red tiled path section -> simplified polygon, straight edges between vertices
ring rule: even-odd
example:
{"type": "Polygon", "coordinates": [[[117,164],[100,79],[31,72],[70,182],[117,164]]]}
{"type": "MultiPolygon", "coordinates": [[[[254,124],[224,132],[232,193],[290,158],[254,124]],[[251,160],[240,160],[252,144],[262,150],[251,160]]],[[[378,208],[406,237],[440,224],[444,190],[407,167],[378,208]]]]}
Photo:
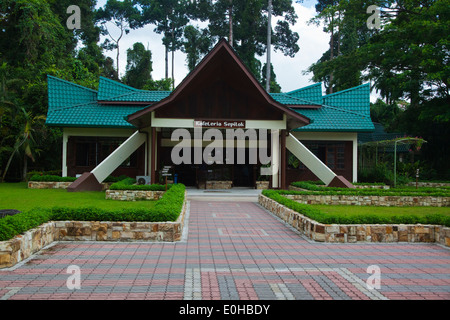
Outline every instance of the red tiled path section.
{"type": "Polygon", "coordinates": [[[187,239],[174,243],[132,242],[128,243],[96,242],[59,242],[35,255],[25,263],[11,269],[0,271],[0,299],[171,299],[204,299],[262,300],[291,299],[303,300],[404,299],[450,299],[450,250],[435,244],[327,244],[310,242],[255,203],[234,201],[201,201],[190,201],[187,239]],[[370,265],[377,265],[381,272],[379,289],[369,289],[365,281],[372,275],[366,271],[370,265]],[[71,264],[80,267],[80,289],[69,289],[66,281],[73,275],[67,272],[71,264]]]}

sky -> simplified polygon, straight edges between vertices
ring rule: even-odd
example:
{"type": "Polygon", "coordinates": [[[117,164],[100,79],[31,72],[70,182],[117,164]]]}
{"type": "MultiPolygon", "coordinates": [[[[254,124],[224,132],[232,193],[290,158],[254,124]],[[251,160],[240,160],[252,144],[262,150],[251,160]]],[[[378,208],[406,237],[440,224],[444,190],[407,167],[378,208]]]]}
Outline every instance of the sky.
{"type": "MultiPolygon", "coordinates": [[[[322,27],[307,24],[307,21],[311,19],[315,14],[315,8],[316,0],[304,0],[302,4],[296,3],[292,3],[295,9],[298,17],[297,22],[291,29],[299,34],[300,38],[298,44],[300,48],[299,52],[293,58],[285,56],[280,52],[276,52],[272,51],[271,58],[277,80],[281,87],[283,92],[288,92],[312,84],[311,78],[312,74],[304,75],[303,72],[313,63],[317,61],[328,48],[329,36],[322,31],[322,27]]],[[[131,30],[129,34],[125,35],[120,42],[120,56],[119,60],[120,76],[124,76],[126,64],[126,51],[136,42],[140,42],[152,52],[152,60],[153,64],[152,79],[157,80],[164,78],[165,71],[164,66],[164,48],[162,44],[162,35],[157,34],[153,31],[155,27],[152,25],[148,25],[142,29],[131,30]]],[[[180,51],[175,52],[175,86],[181,82],[189,72],[187,66],[186,59],[186,55],[180,51]]],[[[110,57],[116,60],[116,50],[111,51],[106,51],[105,55],[110,57]]],[[[109,28],[112,34],[118,34],[118,29],[113,26],[109,28]]],[[[102,7],[106,2],[106,0],[98,0],[97,7],[102,7]]],[[[171,56],[169,53],[169,75],[171,75],[171,56]]],[[[266,60],[265,55],[259,58],[264,64],[266,60]]],[[[272,24],[275,28],[275,22],[272,18],[272,24]]],[[[103,41],[104,37],[100,40],[103,41]]]]}

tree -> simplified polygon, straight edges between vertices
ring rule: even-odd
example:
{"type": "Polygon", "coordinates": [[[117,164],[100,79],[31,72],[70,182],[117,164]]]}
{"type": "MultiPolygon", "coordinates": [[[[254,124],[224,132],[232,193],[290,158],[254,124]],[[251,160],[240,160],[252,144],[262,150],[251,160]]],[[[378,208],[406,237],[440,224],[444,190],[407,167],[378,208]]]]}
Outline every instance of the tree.
{"type": "Polygon", "coordinates": [[[146,50],[143,44],[139,42],[134,43],[133,47],[127,50],[127,61],[126,72],[124,77],[123,82],[128,85],[138,89],[142,89],[147,81],[151,79],[152,66],[151,55],[151,50],[146,50]]]}
{"type": "Polygon", "coordinates": [[[22,180],[26,180],[27,169],[28,165],[28,157],[34,162],[35,161],[34,154],[40,152],[40,149],[34,147],[36,144],[33,135],[36,131],[43,128],[44,122],[46,117],[43,115],[39,115],[35,116],[30,113],[32,112],[27,112],[22,108],[23,115],[21,129],[19,135],[16,137],[12,153],[7,162],[2,177],[2,181],[3,183],[12,160],[14,156],[22,151],[23,153],[23,161],[22,180]]]}
{"type": "Polygon", "coordinates": [[[140,23],[140,14],[139,9],[135,8],[132,0],[126,0],[122,1],[114,0],[108,0],[103,8],[98,9],[96,19],[102,22],[102,34],[109,37],[104,42],[102,46],[107,50],[111,50],[116,49],[116,68],[117,72],[120,72],[119,64],[120,46],[120,41],[124,35],[129,33],[131,29],[135,29],[141,26],[140,23]],[[119,32],[117,36],[113,36],[106,24],[107,22],[111,22],[118,28],[119,32]]]}
{"type": "MultiPolygon", "coordinates": [[[[0,166],[3,170],[8,162],[9,173],[3,171],[1,176],[11,177],[12,170],[26,172],[31,154],[35,161],[33,165],[55,170],[61,163],[58,157],[62,135],[60,129],[43,127],[43,115],[47,113],[48,104],[47,97],[47,75],[53,75],[95,89],[98,84],[98,56],[92,53],[96,45],[95,28],[90,28],[87,21],[83,23],[86,28],[78,33],[66,27],[67,14],[62,4],[65,0],[59,2],[51,0],[2,0],[0,4],[0,67],[1,71],[2,95],[2,107],[6,106],[7,102],[11,102],[1,115],[0,136],[0,166]],[[20,162],[9,160],[12,154],[24,155],[24,159],[20,162]],[[39,157],[35,156],[42,150],[39,157]],[[87,49],[88,44],[92,49],[87,49]]],[[[89,20],[88,6],[94,1],[79,0],[83,15],[89,20]]]]}
{"type": "MultiPolygon", "coordinates": [[[[356,50],[365,44],[376,31],[368,29],[367,24],[368,16],[366,12],[368,4],[366,0],[319,0],[316,6],[317,15],[310,22],[318,25],[323,24],[325,32],[330,34],[329,48],[316,63],[313,64],[308,68],[307,73],[313,73],[312,81],[319,82],[324,82],[327,93],[331,93],[349,88],[361,84],[362,78],[362,71],[365,67],[360,60],[356,50]]],[[[382,0],[374,0],[372,4],[377,5],[383,2],[382,0]]]]}
{"type": "MultiPolygon", "coordinates": [[[[274,69],[272,64],[270,64],[270,77],[269,88],[268,92],[276,93],[280,93],[281,91],[281,86],[278,84],[276,80],[276,76],[274,72],[274,69]]],[[[264,64],[263,68],[262,69],[262,84],[266,84],[267,82],[266,76],[267,74],[267,64],[264,64]]]]}
{"type": "Polygon", "coordinates": [[[168,91],[172,90],[173,86],[173,82],[171,78],[166,78],[168,79],[154,80],[151,79],[147,81],[143,88],[144,90],[157,91],[168,91]]]}
{"type": "Polygon", "coordinates": [[[163,35],[162,41],[165,48],[165,77],[169,78],[168,65],[168,53],[172,52],[172,79],[174,82],[174,53],[182,47],[182,43],[181,41],[184,28],[189,21],[188,12],[189,14],[188,5],[191,1],[187,0],[179,1],[177,0],[141,0],[136,2],[143,8],[142,17],[142,24],[156,24],[155,32],[163,35]]]}
{"type": "MultiPolygon", "coordinates": [[[[267,52],[268,17],[267,12],[267,0],[259,0],[239,1],[219,0],[212,3],[209,16],[209,23],[208,27],[212,38],[216,41],[221,38],[228,38],[231,44],[245,63],[253,73],[258,80],[261,80],[261,62],[255,57],[260,56],[267,52]]],[[[290,30],[290,26],[296,23],[297,16],[290,0],[278,0],[273,2],[272,11],[273,16],[278,18],[277,24],[275,28],[271,33],[271,42],[275,51],[280,50],[286,55],[293,56],[300,50],[297,44],[299,38],[298,34],[290,30]]]]}
{"type": "Polygon", "coordinates": [[[185,28],[184,33],[184,38],[182,50],[187,56],[186,60],[189,71],[192,71],[204,55],[210,51],[212,43],[211,42],[209,33],[207,29],[200,30],[193,26],[190,25],[185,28]]]}
{"type": "Polygon", "coordinates": [[[449,145],[450,99],[449,87],[450,71],[449,63],[450,59],[450,8],[447,1],[438,0],[431,1],[407,0],[400,2],[388,2],[384,8],[388,13],[381,30],[372,36],[366,44],[358,48],[357,52],[365,67],[366,79],[371,79],[382,96],[390,103],[400,99],[408,101],[407,107],[395,117],[396,129],[414,136],[421,136],[428,142],[422,149],[421,158],[439,173],[441,179],[450,177],[450,152],[447,146],[449,145]]]}

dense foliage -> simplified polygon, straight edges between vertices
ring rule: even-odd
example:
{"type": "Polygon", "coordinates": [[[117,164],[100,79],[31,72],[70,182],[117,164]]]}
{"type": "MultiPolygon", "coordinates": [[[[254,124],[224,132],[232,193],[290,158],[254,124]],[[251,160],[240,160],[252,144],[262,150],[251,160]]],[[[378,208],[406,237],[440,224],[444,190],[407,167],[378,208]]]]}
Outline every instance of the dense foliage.
{"type": "Polygon", "coordinates": [[[450,93],[449,89],[450,69],[450,8],[448,0],[432,0],[428,1],[414,0],[376,0],[372,1],[358,0],[318,0],[316,7],[317,15],[311,22],[323,25],[325,30],[330,36],[329,48],[316,63],[310,66],[309,71],[313,76],[313,81],[322,81],[325,85],[328,93],[347,89],[367,81],[371,81],[372,89],[379,94],[380,99],[371,105],[371,120],[381,123],[389,132],[399,132],[415,137],[423,137],[427,142],[414,158],[423,173],[422,178],[431,179],[450,179],[450,151],[448,147],[450,134],[450,93]],[[368,28],[373,21],[367,9],[374,4],[380,11],[379,19],[380,23],[379,28],[368,28]]]}

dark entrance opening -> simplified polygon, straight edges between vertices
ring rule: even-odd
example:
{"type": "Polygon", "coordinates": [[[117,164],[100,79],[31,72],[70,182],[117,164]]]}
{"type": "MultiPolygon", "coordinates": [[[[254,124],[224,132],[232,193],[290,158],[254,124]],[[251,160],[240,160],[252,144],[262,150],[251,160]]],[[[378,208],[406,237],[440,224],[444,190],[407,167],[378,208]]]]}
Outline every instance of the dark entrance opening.
{"type": "Polygon", "coordinates": [[[254,181],[254,165],[250,164],[236,164],[238,165],[234,165],[233,172],[234,170],[233,185],[233,186],[240,187],[254,187],[255,182],[254,181]]]}

